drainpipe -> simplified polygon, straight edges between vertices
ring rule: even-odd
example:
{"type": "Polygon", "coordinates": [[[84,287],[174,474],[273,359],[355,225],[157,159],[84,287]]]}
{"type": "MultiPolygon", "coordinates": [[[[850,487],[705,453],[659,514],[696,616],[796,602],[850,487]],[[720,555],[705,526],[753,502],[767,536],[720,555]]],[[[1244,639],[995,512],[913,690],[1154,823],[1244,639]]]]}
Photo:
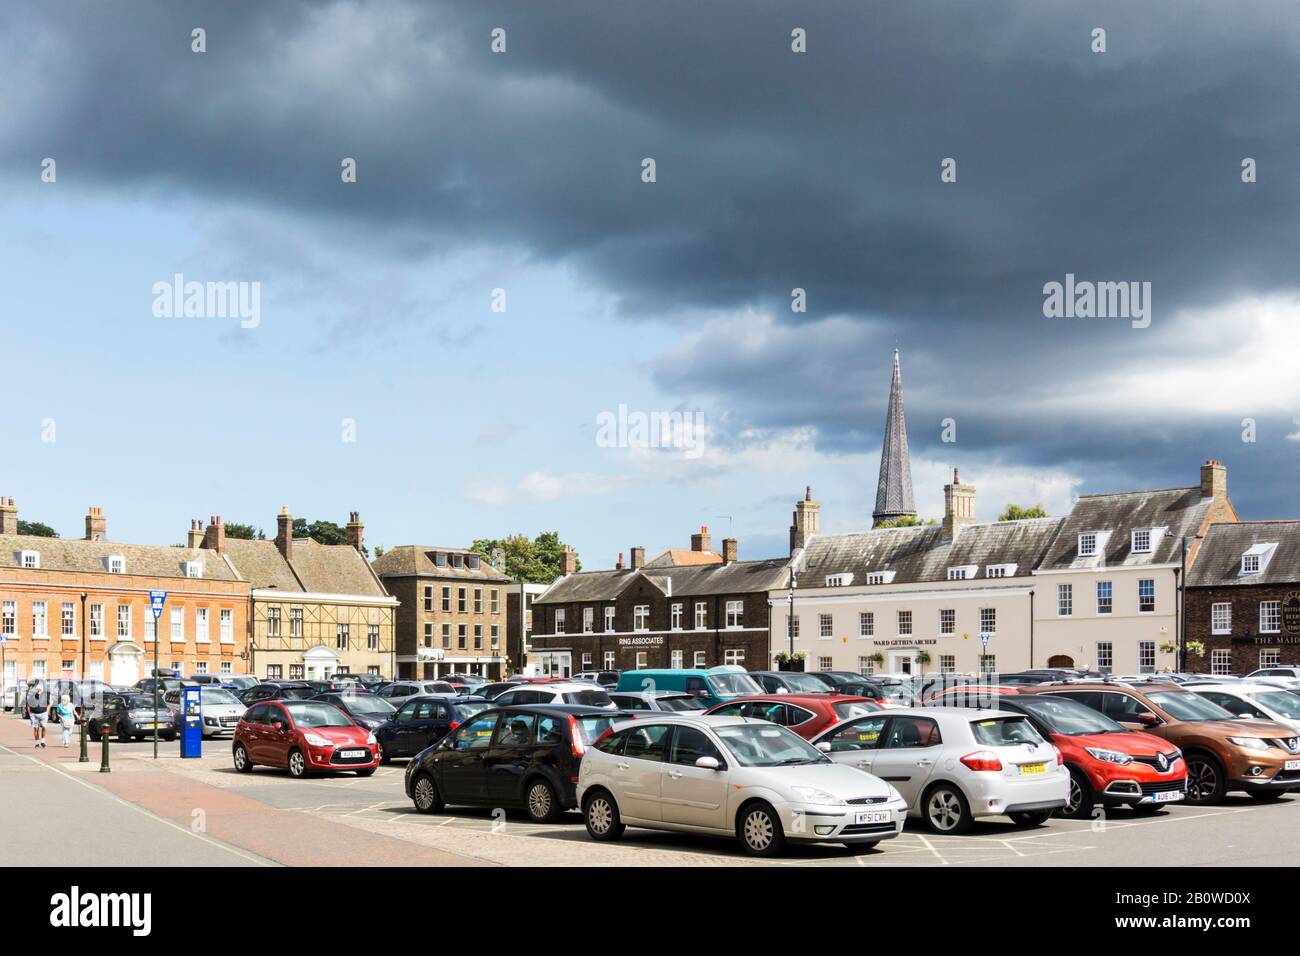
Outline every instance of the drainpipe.
{"type": "Polygon", "coordinates": [[[1034,668],[1034,604],[1035,592],[1032,588],[1029,592],[1030,605],[1029,614],[1029,640],[1030,660],[1029,665],[1030,669],[1034,668]]]}

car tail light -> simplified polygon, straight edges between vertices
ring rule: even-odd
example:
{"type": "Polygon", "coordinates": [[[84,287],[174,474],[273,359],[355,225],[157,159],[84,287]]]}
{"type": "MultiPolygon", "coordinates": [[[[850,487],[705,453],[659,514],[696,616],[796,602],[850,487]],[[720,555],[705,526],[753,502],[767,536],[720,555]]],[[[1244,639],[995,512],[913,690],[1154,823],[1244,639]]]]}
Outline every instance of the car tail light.
{"type": "Polygon", "coordinates": [[[459,727],[461,722],[457,721],[451,721],[449,725],[449,730],[454,731],[459,727]]]}
{"type": "Polygon", "coordinates": [[[585,747],[582,741],[579,727],[575,718],[571,714],[568,719],[571,736],[572,752],[575,757],[581,758],[585,752],[585,747]]]}
{"type": "Polygon", "coordinates": [[[968,754],[960,758],[961,763],[973,771],[1000,772],[1003,768],[1000,759],[996,753],[986,750],[968,754]]]}
{"type": "Polygon", "coordinates": [[[1059,747],[1053,746],[1056,756],[1056,762],[1058,766],[1064,765],[1064,759],[1063,754],[1059,747]]]}

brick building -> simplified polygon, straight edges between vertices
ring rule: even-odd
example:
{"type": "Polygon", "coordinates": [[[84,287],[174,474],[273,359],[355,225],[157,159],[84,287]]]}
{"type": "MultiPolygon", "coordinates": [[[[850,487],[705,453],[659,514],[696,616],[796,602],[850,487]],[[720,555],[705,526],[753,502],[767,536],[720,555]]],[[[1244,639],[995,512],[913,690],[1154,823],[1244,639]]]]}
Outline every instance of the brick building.
{"type": "Polygon", "coordinates": [[[250,586],[220,553],[191,538],[186,547],[128,544],[109,539],[104,511],[93,506],[86,515],[83,539],[52,538],[17,534],[18,513],[12,497],[0,501],[0,636],[4,637],[2,681],[6,688],[36,677],[95,678],[117,685],[130,685],[150,673],[155,653],[155,625],[149,609],[151,589],[169,592],[160,625],[163,641],[156,647],[159,666],[189,673],[245,673],[250,586]]]}
{"type": "Polygon", "coordinates": [[[512,582],[506,589],[506,654],[513,672],[531,673],[529,655],[531,647],[533,619],[532,605],[535,598],[546,591],[549,585],[529,582],[512,582]]]}
{"type": "Polygon", "coordinates": [[[692,537],[692,550],[701,556],[695,559],[668,552],[646,565],[643,548],[633,547],[630,565],[605,571],[575,573],[572,552],[566,552],[565,574],[534,600],[530,662],[537,674],[564,676],[590,669],[628,670],[658,667],[707,667],[730,663],[759,670],[768,667],[770,626],[768,591],[786,579],[788,559],[738,562],[735,541],[727,538],[717,559],[702,557],[709,548],[707,530],[692,537]]]}
{"type": "Polygon", "coordinates": [[[1186,663],[1187,670],[1220,674],[1242,674],[1279,664],[1300,665],[1300,521],[1255,521],[1212,525],[1205,534],[1195,566],[1189,574],[1185,602],[1187,643],[1204,645],[1204,656],[1189,652],[1186,663]]]}
{"type": "Polygon", "coordinates": [[[506,592],[511,580],[475,552],[464,549],[407,545],[391,549],[373,562],[373,567],[389,591],[399,599],[396,630],[396,677],[434,678],[454,673],[476,673],[491,678],[503,677],[517,662],[509,659],[504,645],[506,618],[506,592]]]}

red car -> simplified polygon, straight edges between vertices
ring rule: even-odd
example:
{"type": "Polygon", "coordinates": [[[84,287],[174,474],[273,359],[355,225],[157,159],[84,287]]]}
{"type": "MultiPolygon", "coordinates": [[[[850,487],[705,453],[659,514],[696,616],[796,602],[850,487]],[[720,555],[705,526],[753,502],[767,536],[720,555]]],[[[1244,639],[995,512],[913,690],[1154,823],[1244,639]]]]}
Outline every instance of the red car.
{"type": "Polygon", "coordinates": [[[833,693],[819,694],[792,694],[788,693],[739,697],[709,708],[704,714],[720,714],[765,720],[785,726],[805,739],[811,739],[828,727],[841,721],[881,710],[881,704],[867,698],[833,693]]]}
{"type": "Polygon", "coordinates": [[[232,751],[235,769],[241,772],[249,772],[256,765],[287,768],[292,776],[300,778],[313,771],[354,771],[361,776],[370,776],[380,764],[380,753],[375,736],[369,730],[358,725],[340,709],[324,702],[307,700],[276,700],[253,705],[247,710],[236,726],[232,751]]]}
{"type": "Polygon", "coordinates": [[[1182,801],[1187,795],[1188,768],[1178,747],[1166,740],[1142,731],[1127,729],[1116,721],[1076,701],[1047,694],[1018,694],[999,697],[997,708],[1024,714],[1039,732],[1059,749],[1071,774],[1071,785],[1066,807],[1059,812],[1066,817],[1091,819],[1095,805],[1110,807],[1127,806],[1142,812],[1151,812],[1166,803],[1182,801]]]}

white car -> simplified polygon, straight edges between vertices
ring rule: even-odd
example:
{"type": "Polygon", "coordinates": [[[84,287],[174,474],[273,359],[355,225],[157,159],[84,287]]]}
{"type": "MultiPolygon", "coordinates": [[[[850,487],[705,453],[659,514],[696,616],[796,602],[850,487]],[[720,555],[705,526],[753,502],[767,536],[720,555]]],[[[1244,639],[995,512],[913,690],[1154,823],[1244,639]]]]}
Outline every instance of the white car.
{"type": "Polygon", "coordinates": [[[843,721],[819,734],[812,742],[834,761],[869,773],[893,784],[907,803],[910,815],[922,818],[933,832],[956,835],[968,829],[976,817],[1006,815],[1021,825],[1040,825],[1067,802],[1071,777],[1058,749],[1039,734],[1024,715],[1007,711],[943,707],[923,707],[880,712],[843,721]]]}
{"type": "Polygon", "coordinates": [[[493,703],[496,707],[543,704],[566,704],[616,709],[606,690],[597,685],[585,681],[579,682],[537,683],[523,684],[513,687],[494,698],[493,703]]]}
{"type": "Polygon", "coordinates": [[[591,838],[603,841],[619,839],[626,826],[687,832],[738,839],[750,855],[777,855],[788,842],[838,842],[855,849],[865,849],[901,833],[907,806],[895,788],[873,776],[836,764],[787,728],[761,720],[724,716],[665,713],[616,724],[586,753],[580,765],[576,796],[591,838]]]}
{"type": "MultiPolygon", "coordinates": [[[[213,737],[224,734],[233,735],[238,721],[248,708],[230,690],[213,685],[203,685],[200,689],[202,737],[213,737]]],[[[170,690],[163,695],[164,704],[174,713],[177,728],[182,727],[181,706],[181,690],[170,690]]]]}
{"type": "Polygon", "coordinates": [[[1195,684],[1187,686],[1187,690],[1218,705],[1236,716],[1274,721],[1300,730],[1300,694],[1275,684],[1249,681],[1231,683],[1195,684]]]}
{"type": "Polygon", "coordinates": [[[1300,684],[1300,667],[1294,666],[1276,666],[1272,667],[1259,669],[1246,675],[1246,680],[1277,684],[1289,688],[1294,688],[1300,684]]]}

